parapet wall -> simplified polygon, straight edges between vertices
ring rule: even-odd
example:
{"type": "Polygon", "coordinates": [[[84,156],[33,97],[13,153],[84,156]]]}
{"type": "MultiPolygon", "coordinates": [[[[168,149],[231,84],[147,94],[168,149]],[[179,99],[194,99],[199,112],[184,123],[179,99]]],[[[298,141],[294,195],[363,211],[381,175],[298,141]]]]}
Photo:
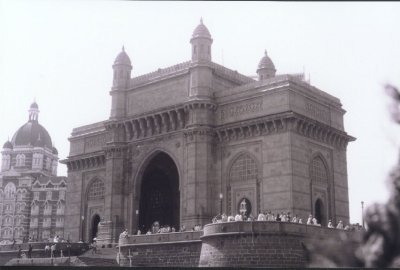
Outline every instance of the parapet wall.
{"type": "Polygon", "coordinates": [[[150,235],[131,236],[120,240],[120,246],[119,265],[124,266],[157,266],[180,267],[286,267],[306,267],[306,245],[315,241],[330,242],[340,238],[342,234],[350,234],[354,232],[302,224],[294,223],[262,221],[244,221],[240,222],[230,222],[211,224],[205,226],[202,232],[166,233],[150,235]]]}
{"type": "Polygon", "coordinates": [[[122,266],[149,266],[180,267],[198,267],[201,248],[201,242],[200,237],[202,233],[200,230],[195,232],[171,233],[166,233],[147,235],[130,236],[125,239],[121,239],[119,244],[120,248],[119,263],[122,266]]]}

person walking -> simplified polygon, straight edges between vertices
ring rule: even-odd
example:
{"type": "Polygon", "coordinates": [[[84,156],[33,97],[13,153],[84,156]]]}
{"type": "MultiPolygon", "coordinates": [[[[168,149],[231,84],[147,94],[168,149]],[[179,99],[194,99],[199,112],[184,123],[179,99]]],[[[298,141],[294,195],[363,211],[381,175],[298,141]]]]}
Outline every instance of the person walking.
{"type": "Polygon", "coordinates": [[[69,258],[71,255],[71,245],[69,240],[67,240],[67,244],[68,254],[69,258]]]}
{"type": "Polygon", "coordinates": [[[50,252],[50,246],[47,242],[46,244],[44,252],[45,250],[45,257],[49,257],[48,256],[50,252]]]}
{"type": "Polygon", "coordinates": [[[96,241],[93,241],[92,244],[92,254],[96,254],[97,252],[97,246],[96,241]]]}
{"type": "Polygon", "coordinates": [[[54,243],[51,247],[51,257],[52,259],[55,255],[55,250],[56,246],[54,243]]]}
{"type": "Polygon", "coordinates": [[[18,253],[18,258],[21,258],[22,256],[22,250],[20,245],[19,244],[18,253]]]}
{"type": "Polygon", "coordinates": [[[28,258],[31,258],[32,256],[32,252],[33,248],[31,244],[29,244],[28,253],[28,258]]]}

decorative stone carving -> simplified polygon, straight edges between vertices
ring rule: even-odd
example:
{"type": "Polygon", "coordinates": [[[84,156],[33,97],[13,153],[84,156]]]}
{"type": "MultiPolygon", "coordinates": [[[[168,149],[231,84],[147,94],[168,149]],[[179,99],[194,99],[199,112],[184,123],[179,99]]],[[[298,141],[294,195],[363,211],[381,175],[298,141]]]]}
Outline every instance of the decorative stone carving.
{"type": "Polygon", "coordinates": [[[102,155],[84,157],[77,159],[69,160],[66,162],[68,170],[71,171],[83,170],[86,169],[97,168],[105,166],[105,155],[101,154],[102,155]]]}
{"type": "Polygon", "coordinates": [[[237,104],[229,105],[224,106],[220,111],[220,118],[221,120],[225,120],[230,118],[234,118],[240,115],[245,115],[264,110],[263,109],[263,101],[262,99],[258,99],[254,101],[237,104]]]}
{"type": "Polygon", "coordinates": [[[341,131],[316,121],[294,113],[286,113],[279,116],[267,117],[254,121],[245,121],[222,127],[216,129],[217,138],[221,142],[228,142],[232,140],[238,140],[250,137],[266,135],[273,133],[278,133],[290,130],[294,131],[302,135],[331,145],[339,149],[345,149],[348,142],[354,140],[354,138],[341,131]]]}

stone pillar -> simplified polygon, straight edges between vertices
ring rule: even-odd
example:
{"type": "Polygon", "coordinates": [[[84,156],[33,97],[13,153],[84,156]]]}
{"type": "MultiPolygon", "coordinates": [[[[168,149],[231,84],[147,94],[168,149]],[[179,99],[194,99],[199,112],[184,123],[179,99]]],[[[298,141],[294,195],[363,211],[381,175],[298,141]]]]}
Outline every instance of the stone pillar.
{"type": "Polygon", "coordinates": [[[118,240],[119,235],[124,229],[124,223],[125,219],[124,212],[124,188],[125,184],[124,177],[124,160],[126,156],[126,151],[127,149],[123,134],[124,130],[122,126],[111,124],[107,127],[112,131],[112,141],[104,148],[106,153],[106,170],[105,193],[105,197],[104,226],[104,233],[102,237],[105,239],[110,239],[109,242],[116,243],[118,240]]]}
{"type": "Polygon", "coordinates": [[[68,234],[71,242],[77,242],[82,240],[82,221],[81,217],[84,213],[83,205],[85,201],[85,199],[82,193],[83,192],[82,177],[82,172],[71,171],[69,164],[68,175],[68,183],[66,195],[66,202],[67,206],[65,210],[65,220],[64,235],[68,237],[68,234]]]}
{"type": "Polygon", "coordinates": [[[186,156],[187,160],[186,165],[187,173],[185,181],[185,189],[183,202],[187,210],[183,213],[182,223],[186,225],[188,229],[197,224],[205,225],[211,222],[213,213],[212,186],[212,181],[214,178],[214,173],[211,169],[212,165],[212,154],[213,140],[214,138],[212,129],[208,128],[195,128],[187,130],[185,133],[186,139],[186,156]]]}

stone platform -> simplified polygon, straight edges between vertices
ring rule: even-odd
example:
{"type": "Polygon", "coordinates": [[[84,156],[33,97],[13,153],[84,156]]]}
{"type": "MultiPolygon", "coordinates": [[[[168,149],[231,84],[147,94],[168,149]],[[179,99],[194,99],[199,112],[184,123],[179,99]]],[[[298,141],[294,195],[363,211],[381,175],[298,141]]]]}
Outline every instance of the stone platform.
{"type": "Polygon", "coordinates": [[[130,236],[120,241],[118,259],[120,266],[159,266],[182,267],[276,267],[306,267],[306,246],[316,241],[329,243],[356,232],[347,231],[309,225],[294,223],[263,221],[241,221],[210,224],[204,226],[204,230],[199,232],[167,233],[148,235],[130,236]]]}

